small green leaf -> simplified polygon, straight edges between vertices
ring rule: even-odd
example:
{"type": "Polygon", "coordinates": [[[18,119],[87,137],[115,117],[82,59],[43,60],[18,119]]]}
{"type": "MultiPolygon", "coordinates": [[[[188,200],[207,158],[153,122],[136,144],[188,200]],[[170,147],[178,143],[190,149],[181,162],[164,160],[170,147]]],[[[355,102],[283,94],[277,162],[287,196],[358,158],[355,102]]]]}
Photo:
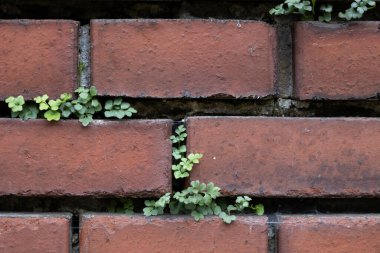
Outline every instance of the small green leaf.
{"type": "Polygon", "coordinates": [[[92,115],[88,114],[86,115],[84,115],[80,116],[79,120],[82,124],[84,126],[88,126],[93,120],[92,115]]]}
{"type": "Polygon", "coordinates": [[[197,221],[198,221],[204,218],[204,215],[200,212],[195,210],[191,212],[191,216],[197,221]]]}
{"type": "Polygon", "coordinates": [[[258,215],[260,216],[264,215],[264,205],[260,204],[258,204],[253,207],[251,207],[254,212],[258,215]]]}
{"type": "Polygon", "coordinates": [[[44,113],[44,117],[49,121],[58,121],[60,118],[60,113],[57,111],[49,110],[44,113]]]}
{"type": "Polygon", "coordinates": [[[34,105],[28,105],[28,104],[24,106],[23,110],[19,113],[19,117],[23,120],[36,119],[38,115],[38,108],[34,105]]]}
{"type": "Polygon", "coordinates": [[[93,97],[97,95],[97,90],[95,86],[91,86],[89,90],[90,95],[93,97]]]}
{"type": "Polygon", "coordinates": [[[229,224],[236,220],[236,216],[234,215],[229,215],[224,212],[221,212],[219,215],[219,216],[225,223],[229,224]]]}

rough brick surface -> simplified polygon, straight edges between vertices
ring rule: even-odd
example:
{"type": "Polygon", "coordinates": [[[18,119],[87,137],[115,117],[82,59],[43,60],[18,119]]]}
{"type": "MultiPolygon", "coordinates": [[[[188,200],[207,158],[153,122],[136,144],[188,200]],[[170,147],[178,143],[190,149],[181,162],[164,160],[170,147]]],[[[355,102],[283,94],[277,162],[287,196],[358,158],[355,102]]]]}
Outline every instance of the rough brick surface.
{"type": "Polygon", "coordinates": [[[191,174],[191,180],[199,179],[204,182],[213,182],[220,187],[225,195],[232,195],[245,194],[269,197],[273,196],[294,197],[309,196],[313,197],[322,196],[380,196],[379,180],[380,176],[379,146],[380,140],[380,119],[350,118],[275,118],[253,117],[195,117],[187,119],[188,135],[187,143],[189,152],[199,152],[204,154],[200,164],[195,166],[191,174]]]}
{"type": "Polygon", "coordinates": [[[239,97],[266,96],[274,93],[274,77],[275,37],[274,28],[267,24],[255,21],[163,20],[93,20],[91,24],[92,54],[92,74],[93,82],[97,87],[100,95],[124,95],[134,97],[206,97],[217,95],[239,97]]]}
{"type": "Polygon", "coordinates": [[[87,128],[82,127],[78,121],[64,121],[54,124],[41,120],[24,121],[9,119],[0,119],[0,162],[1,166],[0,175],[0,195],[14,194],[19,195],[94,195],[98,196],[109,195],[158,196],[171,191],[171,144],[169,138],[171,131],[171,120],[96,121],[87,128]]]}
{"type": "Polygon", "coordinates": [[[11,21],[3,20],[0,24],[0,100],[12,95],[23,95],[27,98],[31,98],[43,94],[47,94],[52,97],[56,97],[63,92],[72,92],[77,84],[77,50],[78,22],[61,20],[15,20],[11,21]]]}
{"type": "Polygon", "coordinates": [[[314,253],[318,252],[329,253],[355,253],[359,252],[372,253],[378,253],[380,248],[379,233],[380,235],[380,215],[335,215],[325,216],[285,216],[279,226],[279,252],[284,253],[314,253]]]}
{"type": "Polygon", "coordinates": [[[150,218],[139,216],[86,214],[82,217],[80,235],[80,252],[85,253],[111,253],[132,252],[137,253],[156,252],[175,253],[179,252],[188,253],[204,253],[208,252],[229,253],[233,252],[240,253],[267,253],[268,248],[266,217],[248,217],[241,216],[231,225],[226,225],[218,217],[208,218],[196,223],[191,216],[182,217],[178,216],[171,217],[165,216],[150,218]]]}
{"type": "Polygon", "coordinates": [[[302,99],[324,98],[333,99],[360,99],[374,97],[380,93],[380,50],[380,35],[379,30],[380,22],[351,22],[344,24],[326,24],[314,22],[298,22],[295,27],[295,84],[296,96],[302,99]]]}
{"type": "Polygon", "coordinates": [[[43,252],[54,253],[70,253],[71,243],[70,232],[70,215],[51,215],[43,214],[39,215],[33,214],[0,214],[0,253],[39,253],[43,252]]]}

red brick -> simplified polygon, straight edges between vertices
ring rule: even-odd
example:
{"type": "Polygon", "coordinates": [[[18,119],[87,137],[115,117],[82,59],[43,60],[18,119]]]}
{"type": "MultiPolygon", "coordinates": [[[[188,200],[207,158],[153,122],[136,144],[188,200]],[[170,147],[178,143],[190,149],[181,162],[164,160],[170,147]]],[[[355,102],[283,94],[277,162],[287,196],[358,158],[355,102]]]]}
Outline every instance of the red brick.
{"type": "Polygon", "coordinates": [[[79,122],[68,120],[52,124],[42,120],[25,121],[10,119],[0,119],[0,162],[1,166],[0,179],[0,195],[48,195],[52,196],[63,195],[94,195],[98,196],[107,195],[134,196],[158,196],[171,191],[171,144],[169,138],[171,131],[171,120],[96,121],[87,128],[81,126],[79,122]]]}
{"type": "Polygon", "coordinates": [[[380,93],[380,34],[379,32],[380,22],[351,22],[343,24],[327,24],[315,22],[298,22],[295,26],[295,84],[296,96],[302,99],[324,98],[331,99],[362,99],[374,97],[380,93]]]}
{"type": "Polygon", "coordinates": [[[124,95],[134,97],[161,97],[165,98],[188,97],[207,97],[217,95],[239,97],[264,96],[274,94],[274,79],[275,35],[274,28],[262,22],[252,21],[194,20],[93,20],[91,24],[92,54],[92,80],[101,95],[124,95]]]}
{"type": "Polygon", "coordinates": [[[71,237],[70,239],[71,230],[70,225],[71,215],[33,214],[8,214],[0,214],[0,253],[39,253],[43,252],[56,253],[71,253],[71,237]]]}
{"type": "Polygon", "coordinates": [[[42,94],[46,94],[55,97],[64,92],[72,92],[77,84],[77,50],[78,22],[63,20],[1,20],[0,25],[0,100],[12,95],[23,95],[27,98],[31,98],[42,94]]]}
{"type": "Polygon", "coordinates": [[[283,217],[279,227],[279,252],[284,253],[314,253],[318,252],[329,253],[355,253],[359,252],[366,253],[378,253],[380,248],[380,242],[379,238],[380,230],[380,215],[333,215],[329,216],[325,215],[321,216],[306,215],[304,216],[287,216],[283,217]]]}
{"type": "Polygon", "coordinates": [[[175,253],[179,252],[190,253],[204,253],[208,252],[229,253],[233,252],[238,253],[268,253],[268,246],[266,218],[262,217],[256,217],[240,216],[232,225],[226,225],[218,217],[209,217],[199,222],[194,221],[190,216],[161,216],[150,218],[141,216],[87,214],[82,217],[80,235],[80,253],[111,253],[128,252],[139,253],[156,252],[175,253]]]}
{"type": "Polygon", "coordinates": [[[377,179],[380,178],[379,146],[380,140],[380,119],[352,118],[282,118],[248,117],[195,117],[187,119],[188,133],[187,143],[189,152],[199,152],[204,154],[200,164],[195,166],[191,174],[191,180],[199,179],[204,182],[213,182],[221,188],[225,195],[236,195],[245,194],[269,197],[277,196],[284,197],[290,197],[345,196],[349,197],[370,196],[380,196],[380,185],[377,179]]]}

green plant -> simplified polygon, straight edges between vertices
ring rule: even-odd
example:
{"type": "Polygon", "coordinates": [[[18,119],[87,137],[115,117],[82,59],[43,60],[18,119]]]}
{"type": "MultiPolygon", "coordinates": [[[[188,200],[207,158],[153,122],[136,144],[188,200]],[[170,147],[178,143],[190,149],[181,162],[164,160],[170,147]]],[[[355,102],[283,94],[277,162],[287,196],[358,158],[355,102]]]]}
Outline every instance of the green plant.
{"type": "MultiPolygon", "coordinates": [[[[322,22],[330,22],[332,17],[333,5],[331,4],[320,4],[318,12],[316,9],[317,4],[317,0],[285,0],[284,2],[276,6],[268,12],[272,15],[283,15],[296,14],[301,15],[304,20],[315,20],[318,16],[318,20],[322,22]]],[[[350,7],[343,12],[339,12],[338,17],[347,20],[356,19],[360,19],[366,11],[375,8],[376,4],[375,0],[353,0],[350,7]]]]}
{"type": "Polygon", "coordinates": [[[79,61],[78,66],[78,71],[79,75],[81,75],[85,69],[85,63],[84,63],[81,61],[79,61]]]}
{"type": "Polygon", "coordinates": [[[174,159],[178,160],[182,158],[183,155],[182,154],[186,153],[186,145],[183,144],[184,141],[187,136],[186,129],[183,125],[181,125],[176,128],[175,133],[174,135],[170,136],[170,140],[172,141],[173,145],[173,149],[172,154],[174,158],[174,159]]]}
{"type": "Polygon", "coordinates": [[[108,118],[115,117],[119,119],[121,119],[125,117],[126,116],[131,118],[132,114],[137,112],[129,103],[125,102],[124,102],[122,98],[117,98],[113,100],[107,100],[105,104],[105,109],[104,116],[108,118]]]}
{"type": "Polygon", "coordinates": [[[36,105],[27,103],[23,106],[23,110],[21,112],[15,113],[12,112],[12,117],[18,117],[22,119],[23,120],[36,119],[38,115],[39,110],[38,109],[36,105]]]}
{"type": "Polygon", "coordinates": [[[11,110],[11,116],[14,117],[18,117],[24,120],[33,119],[37,118],[38,113],[38,109],[36,105],[25,102],[25,101],[22,95],[15,97],[11,96],[6,99],[5,101],[8,105],[8,106],[11,110]]]}
{"type": "Polygon", "coordinates": [[[146,207],[143,210],[145,216],[153,216],[160,215],[164,213],[164,210],[167,204],[169,204],[171,198],[170,193],[167,193],[161,197],[160,198],[160,199],[156,201],[152,200],[145,200],[144,204],[145,204],[146,207]]]}
{"type": "Polygon", "coordinates": [[[64,103],[65,103],[72,98],[71,94],[66,93],[62,94],[61,94],[59,99],[53,100],[48,100],[49,96],[45,94],[46,95],[39,96],[34,98],[34,100],[39,106],[39,110],[42,111],[46,111],[43,116],[49,121],[56,121],[60,120],[61,116],[60,106],[64,103]]]}
{"type": "Polygon", "coordinates": [[[21,112],[23,109],[23,105],[25,104],[25,100],[24,100],[23,96],[20,95],[16,97],[11,96],[6,99],[5,101],[8,105],[12,112],[18,113],[16,112],[21,112]]]}
{"type": "Polygon", "coordinates": [[[89,125],[93,120],[93,116],[96,112],[100,112],[102,110],[102,106],[96,97],[97,95],[97,91],[95,87],[91,86],[90,88],[82,87],[77,88],[75,91],[78,95],[77,99],[74,100],[69,103],[65,103],[61,108],[62,111],[65,111],[65,117],[69,117],[72,112],[79,120],[83,126],[89,125]]]}
{"type": "MultiPolygon", "coordinates": [[[[92,122],[95,113],[102,111],[103,107],[97,97],[97,89],[93,86],[89,88],[83,87],[78,87],[75,91],[77,98],[73,100],[71,94],[65,93],[61,94],[59,98],[54,100],[50,99],[47,94],[35,97],[34,100],[35,104],[27,103],[22,96],[14,97],[9,97],[5,100],[12,112],[12,117],[18,117],[24,120],[37,118],[39,111],[44,111],[43,117],[49,121],[57,121],[61,119],[61,117],[66,118],[73,116],[79,119],[83,126],[87,126],[92,122]]],[[[130,117],[137,111],[127,103],[122,100],[122,98],[117,98],[113,100],[107,100],[105,113],[106,117],[114,114],[117,118],[121,118],[125,116],[130,117]],[[124,116],[120,117],[121,113],[124,116]]]]}
{"type": "Polygon", "coordinates": [[[112,200],[107,207],[107,211],[109,212],[113,212],[129,214],[134,214],[134,204],[132,199],[127,198],[127,199],[120,199],[121,205],[115,200],[112,200]]]}
{"type": "MultiPolygon", "coordinates": [[[[148,216],[159,215],[164,213],[165,208],[169,205],[170,214],[190,214],[197,222],[208,215],[217,215],[226,223],[230,223],[236,219],[235,215],[231,214],[231,212],[242,212],[248,208],[258,215],[264,215],[264,207],[260,204],[255,206],[249,205],[250,197],[246,196],[238,196],[236,199],[235,204],[226,206],[222,200],[218,201],[221,194],[220,189],[211,182],[206,184],[197,180],[191,182],[189,187],[180,191],[175,192],[172,198],[168,192],[157,201],[151,200],[145,200],[144,215],[148,216]]],[[[187,136],[186,129],[182,124],[175,130],[175,134],[170,137],[173,145],[173,158],[178,163],[171,166],[176,179],[188,177],[193,165],[199,162],[203,155],[198,153],[194,154],[189,154],[187,158],[184,155],[186,148],[184,144],[185,139],[187,136]]]]}
{"type": "Polygon", "coordinates": [[[186,129],[182,124],[175,129],[175,134],[169,137],[172,142],[173,146],[172,155],[176,162],[177,163],[172,165],[172,169],[174,173],[174,177],[177,179],[181,178],[185,178],[189,176],[189,173],[192,169],[194,164],[198,164],[203,155],[198,153],[192,153],[187,156],[189,157],[183,157],[186,152],[186,145],[184,145],[185,138],[187,137],[186,129]]]}
{"type": "Polygon", "coordinates": [[[192,152],[191,155],[190,153],[186,159],[186,157],[182,157],[181,156],[180,161],[178,164],[172,165],[172,169],[174,173],[174,177],[177,179],[181,178],[185,178],[189,176],[189,173],[192,169],[194,164],[198,164],[200,159],[204,156],[203,155],[198,153],[193,154],[192,152]]]}
{"type": "Polygon", "coordinates": [[[272,15],[281,15],[296,14],[300,14],[304,15],[307,13],[312,12],[313,8],[310,1],[306,0],[285,0],[284,3],[277,5],[268,12],[272,15]]]}
{"type": "Polygon", "coordinates": [[[348,20],[354,19],[358,19],[362,18],[363,14],[367,11],[374,8],[376,6],[376,2],[373,0],[354,0],[351,4],[350,8],[346,9],[344,13],[343,12],[339,12],[339,14],[338,14],[340,18],[348,20]]]}

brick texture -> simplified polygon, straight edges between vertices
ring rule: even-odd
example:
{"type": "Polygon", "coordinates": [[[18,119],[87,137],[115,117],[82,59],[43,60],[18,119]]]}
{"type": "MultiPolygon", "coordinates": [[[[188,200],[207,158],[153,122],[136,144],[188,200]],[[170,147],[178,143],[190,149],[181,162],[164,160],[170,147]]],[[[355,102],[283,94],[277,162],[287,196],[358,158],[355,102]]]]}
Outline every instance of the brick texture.
{"type": "Polygon", "coordinates": [[[0,100],[9,96],[22,95],[29,99],[42,94],[47,94],[52,97],[56,97],[63,92],[72,92],[77,84],[77,50],[78,22],[62,20],[0,20],[0,100]]]}
{"type": "Polygon", "coordinates": [[[268,246],[266,218],[262,217],[240,217],[231,225],[226,225],[218,218],[207,218],[196,223],[191,217],[171,216],[162,216],[151,218],[140,216],[85,214],[81,219],[80,242],[80,252],[85,253],[113,253],[130,252],[137,253],[156,252],[175,253],[179,252],[188,253],[204,253],[208,252],[229,253],[233,252],[240,253],[268,253],[268,246]]]}
{"type": "Polygon", "coordinates": [[[24,121],[8,119],[0,119],[0,142],[7,145],[0,145],[0,195],[49,195],[53,196],[62,195],[94,195],[99,196],[106,195],[135,196],[158,196],[171,191],[171,144],[169,138],[171,131],[171,120],[165,120],[96,121],[87,128],[82,127],[79,122],[67,120],[54,124],[40,120],[24,121]]]}
{"type": "Polygon", "coordinates": [[[380,186],[377,179],[380,178],[380,160],[378,159],[380,138],[380,119],[352,118],[282,118],[248,117],[195,117],[187,119],[188,135],[187,143],[189,152],[199,152],[204,154],[200,164],[195,166],[191,174],[191,180],[199,179],[204,182],[213,182],[221,188],[225,195],[236,195],[245,194],[269,197],[279,196],[284,197],[302,197],[335,196],[343,197],[380,196],[380,186]]]}
{"type": "Polygon", "coordinates": [[[92,53],[92,74],[93,82],[97,87],[100,95],[124,95],[134,97],[150,97],[161,98],[192,97],[227,96],[240,97],[263,96],[274,94],[275,44],[275,37],[274,28],[267,24],[255,21],[162,20],[92,20],[91,25],[92,53]]]}
{"type": "Polygon", "coordinates": [[[295,26],[295,84],[296,96],[302,99],[324,98],[331,99],[361,99],[374,97],[380,93],[380,47],[380,35],[379,30],[380,22],[351,22],[344,24],[326,24],[314,22],[298,22],[295,26]]]}
{"type": "Polygon", "coordinates": [[[70,223],[71,215],[52,215],[42,214],[38,215],[34,214],[22,214],[18,215],[14,214],[4,214],[0,214],[0,253],[39,253],[43,252],[54,253],[71,253],[70,223]]]}
{"type": "Polygon", "coordinates": [[[349,215],[313,216],[287,216],[283,217],[279,227],[279,253],[314,253],[318,252],[329,253],[354,253],[358,252],[373,253],[378,253],[380,248],[380,241],[378,240],[380,232],[380,215],[349,215]]]}

